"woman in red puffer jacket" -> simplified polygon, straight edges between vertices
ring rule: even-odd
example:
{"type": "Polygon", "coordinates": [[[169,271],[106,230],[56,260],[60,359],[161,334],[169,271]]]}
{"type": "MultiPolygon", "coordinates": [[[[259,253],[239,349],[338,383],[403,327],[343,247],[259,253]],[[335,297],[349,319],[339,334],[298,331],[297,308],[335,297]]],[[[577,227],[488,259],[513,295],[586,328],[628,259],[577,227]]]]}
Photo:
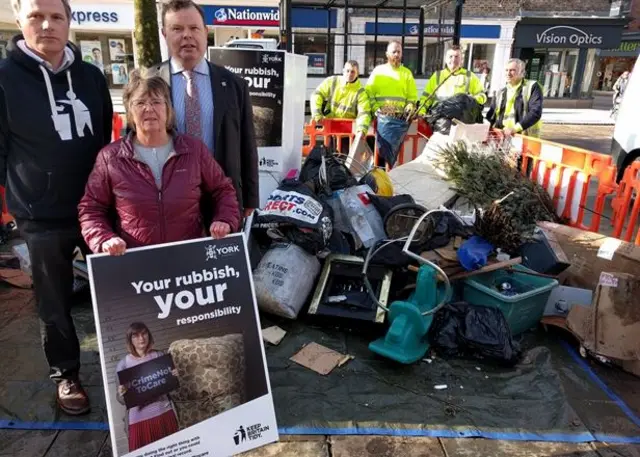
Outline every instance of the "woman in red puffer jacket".
{"type": "Polygon", "coordinates": [[[132,130],[126,137],[107,146],[100,152],[85,189],[85,193],[79,205],[79,217],[83,237],[93,252],[120,255],[130,248],[191,239],[206,236],[200,202],[213,205],[213,221],[209,228],[213,238],[220,238],[240,229],[240,211],[234,187],[203,142],[194,137],[173,133],[174,119],[169,87],[160,76],[144,77],[134,71],[123,95],[128,123],[132,130]]]}

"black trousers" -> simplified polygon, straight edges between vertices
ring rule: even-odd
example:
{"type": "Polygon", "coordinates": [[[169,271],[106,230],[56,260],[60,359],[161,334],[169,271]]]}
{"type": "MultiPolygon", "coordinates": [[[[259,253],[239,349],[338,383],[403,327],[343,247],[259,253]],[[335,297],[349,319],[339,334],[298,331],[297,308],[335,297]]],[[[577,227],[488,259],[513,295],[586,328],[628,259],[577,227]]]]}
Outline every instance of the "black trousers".
{"type": "Polygon", "coordinates": [[[74,250],[78,246],[86,253],[88,250],[82,238],[77,221],[44,221],[18,220],[17,222],[22,238],[26,241],[29,252],[43,347],[50,369],[49,377],[57,382],[63,379],[76,379],[80,368],[80,348],[74,324],[71,315],[74,276],[72,263],[74,250]]]}

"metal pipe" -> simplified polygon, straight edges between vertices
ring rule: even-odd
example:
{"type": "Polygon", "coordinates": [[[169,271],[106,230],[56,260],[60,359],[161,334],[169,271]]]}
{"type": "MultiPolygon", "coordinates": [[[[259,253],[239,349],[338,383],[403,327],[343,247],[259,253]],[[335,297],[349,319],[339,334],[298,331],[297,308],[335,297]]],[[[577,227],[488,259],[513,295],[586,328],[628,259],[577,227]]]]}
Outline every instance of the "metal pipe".
{"type": "Polygon", "coordinates": [[[331,40],[331,9],[327,7],[327,32],[326,49],[325,47],[326,55],[326,65],[325,72],[328,74],[332,74],[333,65],[332,58],[332,48],[333,48],[331,40]]]}
{"type": "Polygon", "coordinates": [[[418,75],[424,75],[424,70],[423,66],[424,62],[424,37],[425,19],[425,15],[424,10],[422,7],[420,10],[419,21],[418,44],[418,56],[417,71],[418,75]]]}
{"type": "Polygon", "coordinates": [[[378,42],[378,26],[379,14],[379,10],[376,6],[375,11],[374,33],[374,60],[373,65],[374,69],[377,64],[377,58],[378,50],[377,46],[378,42]]]}
{"type": "Polygon", "coordinates": [[[455,13],[454,24],[453,45],[460,45],[461,26],[462,16],[463,7],[465,0],[456,0],[455,13]]]}
{"type": "Polygon", "coordinates": [[[343,40],[344,42],[343,55],[344,59],[343,60],[343,65],[348,59],[348,48],[349,14],[349,0],[344,0],[344,36],[343,40]]]}
{"type": "Polygon", "coordinates": [[[407,0],[403,0],[402,22],[402,34],[401,41],[403,52],[404,52],[405,43],[406,25],[406,18],[407,0]]]}
{"type": "Polygon", "coordinates": [[[291,0],[282,0],[280,3],[280,41],[279,48],[287,51],[288,52],[292,52],[292,43],[291,36],[292,38],[291,15],[291,0]]]}

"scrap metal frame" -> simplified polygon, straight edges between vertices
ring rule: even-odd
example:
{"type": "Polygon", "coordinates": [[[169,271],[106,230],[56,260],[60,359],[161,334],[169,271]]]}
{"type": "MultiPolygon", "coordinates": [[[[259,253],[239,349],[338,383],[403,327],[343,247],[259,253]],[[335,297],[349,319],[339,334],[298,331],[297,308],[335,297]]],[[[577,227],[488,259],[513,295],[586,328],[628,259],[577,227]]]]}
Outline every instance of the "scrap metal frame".
{"type": "Polygon", "coordinates": [[[377,55],[379,12],[383,10],[402,10],[402,32],[401,41],[404,49],[406,35],[407,11],[419,11],[418,56],[417,66],[418,70],[417,75],[422,75],[424,71],[424,58],[422,50],[424,46],[425,10],[429,9],[440,8],[440,13],[438,21],[439,27],[437,38],[440,44],[443,37],[441,32],[443,21],[442,7],[455,1],[453,44],[460,44],[462,11],[465,0],[311,0],[280,0],[280,48],[292,52],[293,48],[291,16],[292,8],[305,8],[326,10],[328,15],[327,36],[327,62],[331,54],[332,30],[330,18],[332,9],[343,9],[344,13],[343,44],[344,61],[348,60],[349,46],[349,37],[355,35],[363,35],[367,33],[354,33],[349,30],[349,17],[352,8],[375,11],[374,46],[374,62],[377,62],[377,55]]]}

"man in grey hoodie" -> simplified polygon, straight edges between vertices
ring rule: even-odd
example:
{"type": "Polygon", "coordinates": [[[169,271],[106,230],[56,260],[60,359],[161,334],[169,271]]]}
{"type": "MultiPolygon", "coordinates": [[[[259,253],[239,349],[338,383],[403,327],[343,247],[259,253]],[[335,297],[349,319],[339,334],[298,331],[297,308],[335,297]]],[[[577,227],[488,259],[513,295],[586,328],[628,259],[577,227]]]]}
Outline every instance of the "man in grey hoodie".
{"type": "Polygon", "coordinates": [[[57,404],[66,414],[77,415],[89,411],[89,400],[79,381],[80,349],[70,309],[73,286],[73,253],[76,247],[84,248],[78,222],[77,207],[98,152],[111,141],[112,104],[104,74],[96,67],[83,61],[78,48],[68,42],[71,10],[68,0],[12,0],[12,6],[22,33],[13,38],[8,49],[8,58],[0,62],[0,184],[6,187],[7,204],[29,249],[38,312],[40,319],[44,351],[50,367],[50,378],[57,383],[57,404]]]}

